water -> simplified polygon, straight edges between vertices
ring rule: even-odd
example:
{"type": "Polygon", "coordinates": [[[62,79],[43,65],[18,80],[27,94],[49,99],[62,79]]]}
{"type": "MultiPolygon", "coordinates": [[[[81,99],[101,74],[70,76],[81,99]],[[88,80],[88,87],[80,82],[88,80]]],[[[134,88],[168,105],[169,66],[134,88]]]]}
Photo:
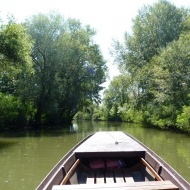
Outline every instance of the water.
{"type": "Polygon", "coordinates": [[[58,161],[78,142],[90,134],[96,131],[124,131],[134,136],[158,154],[189,182],[190,182],[190,136],[169,131],[163,131],[151,128],[147,128],[140,125],[129,124],[125,123],[91,122],[83,122],[79,123],[73,123],[73,125],[65,127],[64,129],[48,130],[43,130],[36,132],[15,132],[11,134],[8,133],[0,134],[0,189],[5,190],[9,189],[16,190],[34,190],[41,181],[58,161]]]}

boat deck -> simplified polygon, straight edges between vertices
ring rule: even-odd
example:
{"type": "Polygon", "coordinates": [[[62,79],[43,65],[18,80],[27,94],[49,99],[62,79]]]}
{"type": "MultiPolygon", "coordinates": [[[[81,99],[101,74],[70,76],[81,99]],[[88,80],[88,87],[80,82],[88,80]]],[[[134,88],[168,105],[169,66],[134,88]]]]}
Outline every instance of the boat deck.
{"type": "Polygon", "coordinates": [[[134,140],[128,136],[123,133],[119,131],[115,132],[99,132],[95,133],[92,137],[86,140],[82,145],[77,148],[76,148],[74,152],[78,153],[83,152],[81,153],[87,152],[91,153],[94,152],[98,153],[99,152],[103,152],[107,153],[112,152],[141,152],[146,151],[146,149],[134,140]]]}
{"type": "Polygon", "coordinates": [[[137,156],[144,157],[146,150],[146,149],[130,137],[119,131],[115,132],[99,132],[95,133],[92,137],[86,140],[82,145],[75,149],[75,153],[78,158],[82,157],[85,151],[86,156],[90,158],[91,157],[103,157],[108,156],[106,157],[111,157],[118,156],[116,157],[123,156],[137,156]]]}

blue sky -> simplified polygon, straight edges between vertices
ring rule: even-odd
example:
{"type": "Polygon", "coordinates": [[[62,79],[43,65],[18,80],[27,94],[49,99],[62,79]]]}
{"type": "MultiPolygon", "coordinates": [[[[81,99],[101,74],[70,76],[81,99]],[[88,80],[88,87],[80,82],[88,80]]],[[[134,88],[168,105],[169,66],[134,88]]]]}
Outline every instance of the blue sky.
{"type": "MultiPolygon", "coordinates": [[[[28,17],[35,14],[42,13],[47,13],[53,10],[57,11],[61,14],[67,18],[69,17],[78,19],[84,24],[88,24],[92,27],[96,29],[97,33],[95,40],[100,46],[102,52],[109,68],[110,72],[110,80],[119,73],[116,67],[113,63],[112,59],[109,54],[109,49],[111,48],[112,40],[113,38],[118,40],[122,42],[123,40],[124,32],[131,32],[132,20],[138,14],[138,10],[145,5],[149,5],[158,1],[154,0],[0,0],[0,17],[5,19],[7,14],[12,14],[18,21],[22,21],[28,17]]],[[[171,0],[172,3],[179,7],[183,6],[190,9],[190,0],[171,0]]],[[[108,81],[106,85],[110,82],[108,81]]]]}

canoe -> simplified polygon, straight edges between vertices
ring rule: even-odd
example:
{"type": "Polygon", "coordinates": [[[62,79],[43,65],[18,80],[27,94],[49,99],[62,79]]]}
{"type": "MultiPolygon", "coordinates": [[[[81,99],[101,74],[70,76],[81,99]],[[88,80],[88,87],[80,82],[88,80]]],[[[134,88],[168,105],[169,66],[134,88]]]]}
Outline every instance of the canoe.
{"type": "Polygon", "coordinates": [[[74,190],[98,189],[103,190],[110,189],[133,190],[167,189],[178,190],[190,190],[190,184],[162,159],[151,150],[140,142],[130,135],[119,131],[115,131],[113,132],[97,132],[87,137],[79,143],[66,154],[57,164],[44,179],[36,189],[37,190],[74,190]]]}

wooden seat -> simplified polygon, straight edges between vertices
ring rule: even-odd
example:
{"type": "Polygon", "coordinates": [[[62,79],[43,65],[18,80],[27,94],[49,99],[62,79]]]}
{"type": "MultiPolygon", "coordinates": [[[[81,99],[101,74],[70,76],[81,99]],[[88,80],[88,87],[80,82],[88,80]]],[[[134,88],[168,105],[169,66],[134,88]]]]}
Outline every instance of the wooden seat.
{"type": "Polygon", "coordinates": [[[57,185],[53,186],[52,190],[85,190],[90,189],[107,190],[111,189],[130,190],[150,190],[154,189],[161,190],[178,190],[180,189],[176,186],[170,181],[151,181],[147,182],[123,183],[103,184],[97,184],[91,185],[93,184],[71,185],[57,185]]]}

